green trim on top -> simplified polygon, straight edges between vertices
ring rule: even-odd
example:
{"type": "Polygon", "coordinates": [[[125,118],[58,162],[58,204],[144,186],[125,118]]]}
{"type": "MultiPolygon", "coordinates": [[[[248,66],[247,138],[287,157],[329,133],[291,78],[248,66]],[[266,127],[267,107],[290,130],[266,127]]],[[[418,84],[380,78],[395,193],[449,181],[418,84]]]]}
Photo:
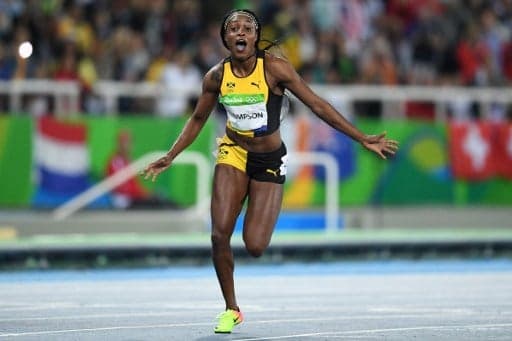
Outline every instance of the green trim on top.
{"type": "Polygon", "coordinates": [[[221,96],[219,100],[222,104],[229,106],[237,106],[252,105],[266,102],[264,94],[228,94],[224,96],[221,96]]]}

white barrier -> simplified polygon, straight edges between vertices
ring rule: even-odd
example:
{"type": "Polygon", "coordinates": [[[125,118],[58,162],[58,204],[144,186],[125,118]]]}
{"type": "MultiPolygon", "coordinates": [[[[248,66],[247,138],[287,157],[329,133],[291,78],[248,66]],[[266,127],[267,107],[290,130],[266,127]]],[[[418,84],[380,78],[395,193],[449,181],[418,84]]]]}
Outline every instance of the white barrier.
{"type": "Polygon", "coordinates": [[[79,109],[80,86],[77,82],[71,81],[57,81],[45,79],[20,79],[9,81],[0,81],[0,94],[6,94],[9,99],[8,111],[16,114],[25,111],[22,105],[23,97],[27,95],[50,96],[54,99],[54,112],[58,115],[68,112],[77,113],[79,109]]]}
{"type": "MultiPolygon", "coordinates": [[[[446,119],[446,103],[457,101],[474,101],[483,106],[493,103],[501,103],[508,104],[512,103],[511,87],[473,87],[451,86],[409,86],[349,85],[324,85],[312,84],[311,87],[325,99],[338,98],[349,103],[362,100],[378,100],[385,103],[392,102],[402,104],[408,101],[428,101],[436,104],[436,120],[441,121],[446,119]]],[[[55,113],[60,114],[67,110],[73,113],[78,109],[80,90],[78,83],[74,82],[65,82],[40,79],[31,79],[27,80],[0,81],[0,95],[5,93],[9,98],[8,110],[14,112],[26,111],[22,106],[22,96],[31,94],[35,94],[52,96],[56,104],[55,113]],[[68,101],[66,108],[64,101],[68,101]]],[[[156,101],[170,93],[185,96],[198,95],[201,88],[200,84],[190,88],[178,86],[171,88],[158,83],[146,82],[134,83],[102,80],[95,83],[92,92],[103,101],[107,114],[115,114],[120,110],[117,108],[119,96],[138,98],[145,97],[154,100],[156,109],[156,101]]],[[[399,106],[398,110],[392,112],[390,118],[404,118],[404,108],[399,106]]],[[[489,110],[483,110],[484,116],[489,110]]]]}
{"type": "MultiPolygon", "coordinates": [[[[166,151],[156,151],[144,155],[120,171],[109,177],[63,204],[54,210],[53,214],[54,220],[64,220],[79,210],[124,182],[142,171],[146,165],[164,155],[166,151]]],[[[207,212],[210,193],[209,185],[210,173],[210,163],[204,155],[198,152],[192,151],[183,151],[173,162],[173,164],[191,164],[197,167],[197,191],[196,195],[198,200],[192,208],[186,210],[183,214],[189,214],[193,216],[203,215],[205,211],[207,212]]]]}
{"type": "MultiPolygon", "coordinates": [[[[125,168],[109,177],[55,209],[52,215],[55,220],[60,221],[69,217],[98,198],[137,174],[150,162],[157,159],[165,153],[165,151],[159,151],[146,154],[125,168]]],[[[311,152],[290,153],[289,163],[319,165],[325,168],[326,176],[326,203],[325,207],[326,225],[326,232],[338,231],[339,208],[338,199],[339,180],[337,161],[333,156],[327,153],[311,152]]],[[[173,164],[192,164],[196,166],[197,170],[197,189],[196,198],[198,199],[193,207],[180,212],[181,215],[196,219],[199,217],[206,221],[208,218],[210,195],[210,188],[209,184],[211,168],[210,163],[204,155],[198,152],[190,151],[184,151],[174,160],[173,164]]]]}
{"type": "Polygon", "coordinates": [[[118,113],[118,100],[120,97],[143,98],[150,98],[154,100],[156,110],[156,101],[160,98],[165,97],[167,93],[171,93],[175,96],[180,95],[186,97],[193,95],[199,95],[201,87],[200,84],[191,88],[186,88],[178,86],[174,88],[167,87],[161,84],[152,82],[143,82],[137,83],[110,81],[100,81],[95,84],[94,91],[96,95],[102,98],[105,105],[106,115],[114,115],[118,113]]]}
{"type": "MultiPolygon", "coordinates": [[[[340,98],[349,103],[354,101],[369,100],[378,100],[384,102],[395,102],[403,105],[406,101],[430,101],[436,104],[436,119],[441,121],[446,119],[446,103],[459,100],[474,101],[483,106],[493,103],[512,103],[511,89],[506,87],[497,88],[485,87],[439,86],[390,86],[368,85],[325,85],[311,84],[312,89],[326,99],[340,98]]],[[[144,82],[134,83],[106,81],[100,81],[95,84],[94,93],[103,99],[108,114],[114,114],[118,112],[117,103],[120,96],[152,98],[155,102],[167,93],[185,96],[198,95],[201,88],[200,84],[191,88],[176,87],[170,88],[157,83],[144,82]]],[[[406,115],[402,107],[393,113],[394,117],[388,118],[402,118],[406,115]]],[[[292,100],[296,99],[291,95],[292,100]]]]}

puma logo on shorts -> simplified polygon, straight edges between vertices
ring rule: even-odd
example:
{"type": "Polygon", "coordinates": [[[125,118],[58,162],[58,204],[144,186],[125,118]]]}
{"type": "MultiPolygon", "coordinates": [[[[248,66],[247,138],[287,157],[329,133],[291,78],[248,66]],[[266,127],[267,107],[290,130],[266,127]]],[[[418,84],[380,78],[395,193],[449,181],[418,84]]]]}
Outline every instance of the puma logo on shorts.
{"type": "Polygon", "coordinates": [[[284,142],[277,150],[266,153],[259,153],[249,152],[233,142],[225,135],[220,139],[218,139],[218,151],[216,164],[228,164],[240,170],[248,175],[252,179],[264,182],[271,182],[280,184],[284,183],[285,179],[288,155],[284,142]]]}

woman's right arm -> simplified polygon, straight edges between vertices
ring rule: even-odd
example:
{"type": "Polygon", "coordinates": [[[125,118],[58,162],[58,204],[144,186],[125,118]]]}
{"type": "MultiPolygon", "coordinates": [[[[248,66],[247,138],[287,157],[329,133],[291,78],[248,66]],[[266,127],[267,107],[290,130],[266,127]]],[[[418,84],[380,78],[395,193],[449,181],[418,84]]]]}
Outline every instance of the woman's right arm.
{"type": "Polygon", "coordinates": [[[195,140],[211,113],[217,102],[222,78],[222,64],[218,64],[208,71],[203,80],[202,88],[202,92],[198,99],[197,104],[191,116],[187,121],[182,131],[167,153],[162,157],[148,165],[142,172],[146,179],[151,178],[153,182],[159,174],[170,166],[173,160],[186,148],[195,140]]]}

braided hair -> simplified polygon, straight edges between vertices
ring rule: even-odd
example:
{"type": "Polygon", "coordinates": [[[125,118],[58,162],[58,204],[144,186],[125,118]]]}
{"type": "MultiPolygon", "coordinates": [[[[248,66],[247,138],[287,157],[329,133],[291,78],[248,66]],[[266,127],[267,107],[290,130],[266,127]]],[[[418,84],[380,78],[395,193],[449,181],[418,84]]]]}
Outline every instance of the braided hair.
{"type": "Polygon", "coordinates": [[[255,44],[257,49],[260,38],[261,30],[261,24],[255,13],[247,9],[235,9],[230,11],[225,15],[220,28],[220,35],[223,45],[228,48],[227,44],[225,40],[225,35],[227,26],[232,19],[237,15],[243,15],[247,17],[254,23],[257,35],[256,43],[255,44]]]}

